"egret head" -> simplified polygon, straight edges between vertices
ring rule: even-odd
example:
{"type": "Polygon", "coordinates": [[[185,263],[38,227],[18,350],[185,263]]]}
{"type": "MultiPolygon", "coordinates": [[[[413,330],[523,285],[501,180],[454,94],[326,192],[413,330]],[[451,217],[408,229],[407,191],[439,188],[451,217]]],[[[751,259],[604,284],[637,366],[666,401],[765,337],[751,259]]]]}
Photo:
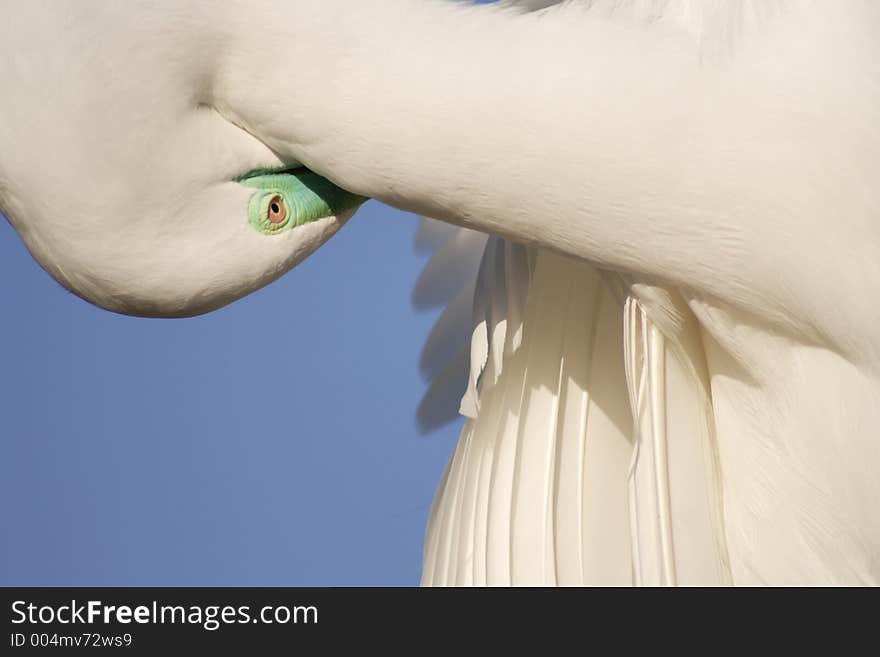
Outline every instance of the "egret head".
{"type": "MultiPolygon", "coordinates": [[[[134,315],[173,317],[199,314],[221,307],[269,283],[295,266],[333,235],[366,199],[348,192],[306,168],[282,165],[245,170],[234,176],[228,165],[198,169],[173,164],[165,172],[125,161],[118,168],[133,170],[129,175],[109,171],[93,180],[94,168],[73,166],[66,175],[51,167],[30,177],[26,166],[17,171],[0,170],[0,206],[41,266],[67,289],[90,302],[112,311],[134,315]]],[[[192,156],[191,162],[204,162],[204,157],[192,156]]]]}
{"type": "MultiPolygon", "coordinates": [[[[229,42],[243,31],[224,31],[221,12],[206,7],[145,4],[123,10],[99,3],[87,10],[71,6],[60,12],[29,4],[15,21],[0,28],[4,51],[15,55],[0,58],[0,208],[41,266],[68,290],[100,307],[126,314],[167,317],[197,315],[221,307],[273,281],[312,253],[341,227],[365,199],[340,188],[319,173],[302,167],[295,148],[277,148],[264,122],[238,120],[247,112],[270,116],[281,125],[281,136],[296,144],[304,121],[295,111],[296,99],[308,96],[300,90],[280,90],[260,80],[261,66],[241,65],[233,84],[220,83],[230,77],[229,42]],[[40,45],[29,30],[33,24],[53,35],[51,49],[40,45]],[[221,99],[219,88],[235,90],[233,105],[221,99]]],[[[295,77],[300,68],[276,60],[273,64],[295,77]]],[[[281,59],[297,61],[296,52],[281,59]]]]}

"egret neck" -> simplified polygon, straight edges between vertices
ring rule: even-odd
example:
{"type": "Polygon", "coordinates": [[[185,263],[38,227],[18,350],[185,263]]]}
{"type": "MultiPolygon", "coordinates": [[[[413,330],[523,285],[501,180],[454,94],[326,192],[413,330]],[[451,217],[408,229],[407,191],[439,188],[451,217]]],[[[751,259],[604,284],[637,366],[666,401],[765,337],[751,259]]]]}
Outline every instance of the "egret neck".
{"type": "Polygon", "coordinates": [[[863,193],[866,174],[880,187],[880,175],[852,164],[876,160],[878,144],[856,129],[877,118],[872,94],[852,94],[873,79],[866,19],[867,5],[790,7],[742,29],[698,29],[660,11],[648,22],[631,11],[591,11],[588,3],[574,3],[526,14],[490,5],[470,6],[438,0],[295,1],[231,3],[221,24],[224,47],[214,81],[214,104],[220,113],[253,134],[286,159],[298,161],[351,192],[464,226],[588,260],[604,268],[645,276],[719,298],[789,332],[863,353],[872,341],[870,330],[854,335],[852,325],[880,319],[880,311],[859,298],[830,314],[821,299],[858,284],[862,264],[877,270],[870,242],[876,197],[863,193]],[[842,271],[836,264],[844,254],[858,265],[842,271]],[[726,48],[712,47],[720,39],[731,41],[726,48]],[[835,170],[833,184],[824,172],[835,170]]]}

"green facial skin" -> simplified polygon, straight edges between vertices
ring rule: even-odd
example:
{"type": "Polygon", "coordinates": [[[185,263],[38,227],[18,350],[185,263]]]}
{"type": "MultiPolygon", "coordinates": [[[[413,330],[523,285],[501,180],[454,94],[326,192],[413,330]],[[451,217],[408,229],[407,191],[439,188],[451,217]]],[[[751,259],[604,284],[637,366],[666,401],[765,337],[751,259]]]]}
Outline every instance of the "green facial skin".
{"type": "Polygon", "coordinates": [[[319,175],[303,167],[291,168],[261,169],[248,172],[235,179],[238,183],[258,190],[250,199],[248,211],[249,223],[258,231],[267,235],[275,235],[329,216],[337,216],[364,203],[367,198],[345,191],[319,175]]]}

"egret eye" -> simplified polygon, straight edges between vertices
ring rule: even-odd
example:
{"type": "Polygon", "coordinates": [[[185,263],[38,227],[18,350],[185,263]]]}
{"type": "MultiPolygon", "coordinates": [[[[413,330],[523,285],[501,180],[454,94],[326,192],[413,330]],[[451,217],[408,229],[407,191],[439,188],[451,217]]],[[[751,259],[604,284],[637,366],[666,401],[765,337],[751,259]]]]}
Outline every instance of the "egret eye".
{"type": "Polygon", "coordinates": [[[257,169],[242,175],[235,180],[240,184],[259,190],[251,196],[248,206],[248,221],[253,228],[266,235],[276,235],[322,219],[339,216],[363,203],[366,199],[343,190],[317,174],[300,167],[288,168],[275,170],[257,169]]]}
{"type": "Polygon", "coordinates": [[[287,207],[283,197],[279,195],[275,195],[270,199],[267,210],[267,220],[273,224],[278,225],[286,222],[288,215],[287,207]]]}

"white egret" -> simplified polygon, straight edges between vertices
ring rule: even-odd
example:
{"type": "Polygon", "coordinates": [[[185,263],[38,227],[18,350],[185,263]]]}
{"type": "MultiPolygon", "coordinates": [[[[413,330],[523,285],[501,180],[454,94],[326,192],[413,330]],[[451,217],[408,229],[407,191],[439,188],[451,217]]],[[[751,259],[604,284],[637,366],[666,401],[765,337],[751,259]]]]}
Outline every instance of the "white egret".
{"type": "MultiPolygon", "coordinates": [[[[173,317],[212,310],[277,278],[329,238],[365,196],[489,235],[475,287],[464,286],[447,319],[474,301],[470,386],[461,408],[470,417],[438,494],[427,535],[424,578],[426,584],[735,583],[877,583],[880,571],[880,328],[880,6],[871,1],[589,0],[472,7],[447,0],[309,0],[34,2],[5,4],[0,35],[0,206],[39,263],[65,287],[97,305],[122,313],[173,317]]],[[[461,233],[443,246],[446,260],[473,238],[461,233]]]]}

